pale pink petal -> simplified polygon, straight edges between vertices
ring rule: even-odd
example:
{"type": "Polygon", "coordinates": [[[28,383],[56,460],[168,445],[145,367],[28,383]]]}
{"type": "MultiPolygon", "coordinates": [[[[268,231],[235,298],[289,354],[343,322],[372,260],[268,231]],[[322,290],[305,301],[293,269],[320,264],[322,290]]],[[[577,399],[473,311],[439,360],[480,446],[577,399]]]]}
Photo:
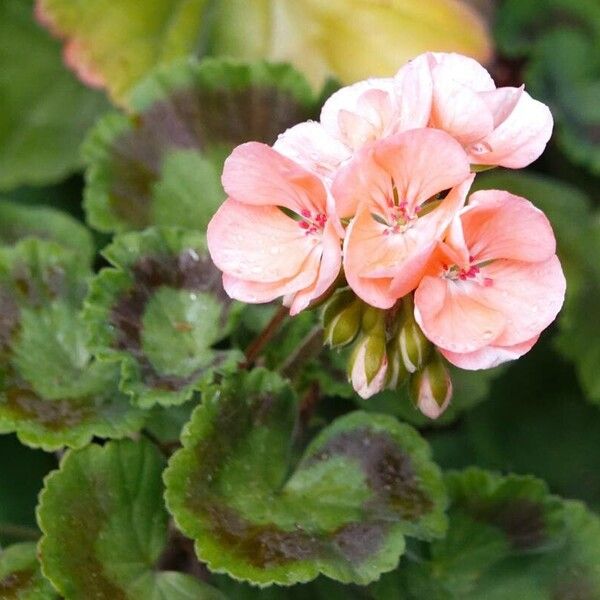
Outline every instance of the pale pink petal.
{"type": "MultiPolygon", "coordinates": [[[[463,206],[470,187],[474,179],[474,175],[470,175],[460,184],[452,189],[437,208],[418,218],[412,226],[403,232],[388,232],[385,242],[381,244],[381,249],[365,247],[364,267],[359,273],[364,276],[376,277],[385,276],[399,277],[404,280],[409,261],[413,256],[422,255],[424,250],[428,258],[437,242],[441,240],[446,230],[463,206]]],[[[417,281],[414,286],[400,294],[396,278],[392,287],[395,294],[403,295],[416,287],[417,281]]],[[[426,258],[421,256],[420,262],[426,262],[426,258]]],[[[399,285],[403,290],[406,285],[399,285]]]]}
{"type": "Polygon", "coordinates": [[[477,370],[493,368],[509,361],[515,360],[529,351],[540,337],[536,336],[522,343],[510,346],[488,346],[476,351],[468,353],[454,353],[440,348],[441,354],[451,363],[460,368],[468,370],[477,370]]]}
{"type": "Polygon", "coordinates": [[[298,213],[304,210],[326,213],[326,191],[319,178],[288,158],[275,151],[268,145],[256,142],[249,142],[236,147],[225,162],[222,178],[224,189],[231,198],[243,204],[285,207],[298,213]]]}
{"type": "Polygon", "coordinates": [[[502,313],[473,297],[471,288],[481,287],[471,282],[455,282],[436,277],[426,276],[419,285],[415,293],[415,317],[427,338],[440,348],[456,352],[472,352],[493,343],[502,332],[507,320],[502,313]]]}
{"type": "Polygon", "coordinates": [[[482,275],[492,280],[492,284],[487,286],[473,285],[473,296],[488,307],[502,313],[506,320],[505,326],[500,336],[493,340],[494,345],[508,346],[519,344],[536,336],[553,322],[563,304],[566,284],[559,260],[555,255],[546,261],[535,263],[530,263],[507,260],[494,261],[482,269],[482,275]]]}
{"type": "Polygon", "coordinates": [[[290,313],[292,316],[304,309],[314,300],[319,298],[328,290],[338,277],[341,266],[341,250],[340,239],[332,223],[328,222],[324,229],[322,243],[322,254],[317,277],[311,286],[297,292],[289,304],[290,308],[290,313]]]}
{"type": "Polygon", "coordinates": [[[521,168],[527,166],[540,156],[552,134],[553,120],[549,108],[544,104],[531,98],[527,93],[523,91],[514,109],[498,127],[490,134],[472,147],[468,149],[472,163],[498,165],[510,168],[521,168]]]}
{"type": "Polygon", "coordinates": [[[391,136],[373,145],[373,161],[393,178],[401,201],[406,201],[411,208],[417,207],[440,192],[452,188],[465,180],[471,174],[468,158],[460,144],[447,133],[434,129],[416,129],[391,136]]]}
{"type": "Polygon", "coordinates": [[[394,133],[427,126],[431,112],[433,85],[428,54],[422,54],[409,62],[398,72],[394,79],[394,87],[397,100],[397,114],[395,118],[396,124],[394,128],[394,133]]]}
{"type": "Polygon", "coordinates": [[[364,144],[388,133],[393,125],[395,106],[393,90],[394,84],[392,77],[365,80],[342,88],[333,94],[325,103],[322,109],[320,118],[323,126],[327,132],[353,149],[358,149],[364,144]]]}
{"type": "Polygon", "coordinates": [[[498,127],[512,112],[520,99],[524,89],[524,85],[518,88],[510,87],[503,87],[492,91],[484,92],[480,92],[479,95],[489,109],[493,116],[494,127],[498,127]]]}
{"type": "Polygon", "coordinates": [[[365,278],[360,276],[360,271],[364,267],[365,255],[365,248],[374,248],[380,245],[384,245],[383,252],[385,252],[385,238],[383,234],[384,226],[374,220],[367,209],[362,209],[349,224],[344,241],[344,249],[343,256],[345,276],[349,285],[359,297],[369,304],[381,308],[390,308],[395,303],[396,299],[389,291],[390,278],[365,278]]]}
{"type": "Polygon", "coordinates": [[[351,153],[348,147],[336,138],[327,133],[321,124],[313,121],[307,121],[294,126],[279,136],[273,147],[276,151],[293,160],[306,169],[329,181],[333,176],[340,165],[350,158],[351,153]]]}
{"type": "Polygon", "coordinates": [[[446,53],[434,52],[429,54],[432,65],[432,69],[436,68],[435,65],[439,65],[439,68],[452,73],[454,78],[457,82],[470,88],[474,91],[481,92],[496,90],[496,86],[492,78],[485,68],[478,62],[474,59],[457,53],[446,53]]]}
{"type": "Polygon", "coordinates": [[[487,136],[493,131],[494,125],[493,114],[484,101],[476,91],[458,81],[453,71],[437,66],[433,71],[433,101],[430,126],[444,130],[465,146],[473,143],[487,136]]]}
{"type": "MultiPolygon", "coordinates": [[[[237,278],[256,282],[271,283],[292,277],[299,273],[306,258],[318,244],[318,238],[308,234],[293,220],[276,207],[247,205],[228,199],[222,205],[209,223],[207,234],[208,246],[213,261],[220,270],[237,278]]],[[[311,278],[307,284],[312,282],[311,278]]]]}
{"type": "Polygon", "coordinates": [[[475,262],[501,258],[535,262],[547,260],[556,253],[556,244],[554,234],[546,216],[526,199],[504,191],[494,190],[484,190],[473,193],[469,199],[469,207],[462,216],[462,226],[466,242],[475,262]]]}

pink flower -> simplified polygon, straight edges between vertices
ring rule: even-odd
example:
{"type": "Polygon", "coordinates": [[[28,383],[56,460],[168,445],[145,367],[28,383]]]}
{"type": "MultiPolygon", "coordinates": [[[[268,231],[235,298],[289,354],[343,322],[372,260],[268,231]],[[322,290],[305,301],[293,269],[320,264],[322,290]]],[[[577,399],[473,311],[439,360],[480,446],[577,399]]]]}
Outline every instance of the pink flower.
{"type": "Polygon", "coordinates": [[[395,78],[375,78],[366,80],[341,88],[326,101],[322,109],[319,122],[306,122],[295,126],[280,135],[274,146],[277,150],[330,182],[337,169],[352,157],[354,153],[372,142],[406,130],[426,127],[430,117],[432,98],[432,84],[427,54],[412,60],[395,78]]]}
{"type": "Polygon", "coordinates": [[[437,345],[444,357],[456,366],[467,369],[489,368],[518,357],[527,352],[537,340],[540,334],[555,318],[563,303],[565,291],[565,279],[556,254],[555,239],[550,225],[543,213],[526,200],[503,191],[489,190],[474,193],[470,198],[469,204],[453,223],[444,242],[440,244],[425,276],[415,292],[415,317],[428,339],[437,345]]]}
{"type": "Polygon", "coordinates": [[[527,166],[541,155],[552,133],[553,119],[548,107],[527,94],[522,87],[517,88],[509,87],[497,88],[489,73],[475,60],[459,54],[429,53],[428,57],[433,85],[433,100],[429,126],[441,129],[451,134],[466,148],[472,164],[497,165],[512,168],[519,168],[527,166]]]}
{"type": "Polygon", "coordinates": [[[327,205],[327,193],[320,179],[263,143],[250,142],[237,147],[226,161],[222,181],[228,197],[209,223],[207,235],[209,251],[214,262],[223,273],[223,286],[230,297],[250,303],[267,302],[281,296],[293,315],[307,307],[312,300],[322,295],[337,278],[341,264],[340,240],[332,223],[327,205]]]}
{"type": "Polygon", "coordinates": [[[348,283],[357,295],[370,305],[384,309],[392,307],[398,299],[416,288],[434,250],[454,216],[463,205],[473,177],[469,175],[469,161],[462,147],[446,133],[432,129],[420,129],[394,135],[378,142],[360,152],[340,171],[333,184],[332,191],[335,198],[338,217],[342,219],[353,217],[348,226],[344,242],[344,269],[348,283]],[[436,199],[437,194],[449,189],[449,193],[441,202],[436,199]]]}

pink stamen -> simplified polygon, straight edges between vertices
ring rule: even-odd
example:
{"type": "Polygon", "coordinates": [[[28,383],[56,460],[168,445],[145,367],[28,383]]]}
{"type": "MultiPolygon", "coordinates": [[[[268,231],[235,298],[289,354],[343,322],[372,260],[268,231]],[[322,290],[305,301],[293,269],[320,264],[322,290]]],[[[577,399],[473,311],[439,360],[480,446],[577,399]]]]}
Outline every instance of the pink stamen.
{"type": "Polygon", "coordinates": [[[313,234],[323,230],[327,221],[327,215],[323,213],[318,213],[314,215],[304,208],[300,213],[303,219],[298,222],[299,227],[305,230],[306,234],[313,234]]]}

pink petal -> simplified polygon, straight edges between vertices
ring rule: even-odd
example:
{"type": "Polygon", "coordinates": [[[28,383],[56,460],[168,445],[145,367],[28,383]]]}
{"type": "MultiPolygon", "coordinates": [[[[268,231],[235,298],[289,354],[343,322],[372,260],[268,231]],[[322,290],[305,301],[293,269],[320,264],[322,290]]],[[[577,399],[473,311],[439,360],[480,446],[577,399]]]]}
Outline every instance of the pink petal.
{"type": "Polygon", "coordinates": [[[493,130],[494,124],[493,114],[484,101],[476,91],[458,81],[455,77],[455,72],[439,66],[433,69],[433,102],[430,125],[446,131],[462,144],[467,145],[471,144],[490,134],[493,130]]]}
{"type": "Polygon", "coordinates": [[[285,207],[298,213],[304,210],[326,213],[326,191],[319,178],[309,172],[293,161],[274,150],[268,145],[256,142],[249,142],[236,147],[225,161],[222,182],[225,190],[231,198],[243,204],[285,207]]]}
{"type": "Polygon", "coordinates": [[[478,261],[503,258],[524,261],[537,262],[546,260],[556,253],[556,242],[550,223],[544,214],[526,199],[504,191],[492,190],[485,190],[473,193],[469,200],[469,206],[462,216],[462,225],[466,241],[471,255],[478,261]]]}
{"type": "Polygon", "coordinates": [[[522,343],[511,346],[488,346],[476,351],[468,353],[454,353],[440,348],[441,354],[451,363],[460,368],[468,370],[477,370],[493,368],[511,360],[515,360],[529,351],[540,337],[536,336],[522,343]]]}
{"type": "Polygon", "coordinates": [[[313,121],[309,121],[299,124],[289,129],[279,136],[273,147],[279,153],[293,160],[304,168],[327,180],[331,180],[339,166],[351,156],[349,148],[336,138],[327,133],[321,124],[313,121]]]}
{"type": "Polygon", "coordinates": [[[449,281],[438,277],[426,276],[419,285],[415,293],[415,317],[427,338],[439,347],[443,349],[461,353],[478,350],[494,342],[504,329],[506,320],[502,313],[481,302],[470,295],[471,289],[477,284],[449,281]]]}
{"type": "MultiPolygon", "coordinates": [[[[444,190],[452,188],[465,180],[471,174],[468,158],[460,144],[445,132],[434,129],[417,129],[391,136],[373,145],[373,161],[393,178],[401,201],[406,201],[410,207],[415,207],[444,190]]],[[[367,163],[366,169],[370,169],[367,163]]]]}
{"type": "Polygon", "coordinates": [[[500,336],[494,340],[494,345],[509,346],[521,343],[538,335],[553,322],[563,304],[566,284],[559,260],[555,255],[544,262],[530,263],[507,260],[494,261],[482,269],[482,275],[492,279],[492,286],[474,286],[477,300],[490,308],[502,313],[506,320],[505,326],[500,336]]]}
{"type": "Polygon", "coordinates": [[[310,302],[320,297],[328,290],[338,277],[341,265],[341,252],[340,239],[332,223],[328,222],[324,228],[322,244],[322,255],[317,277],[312,285],[296,293],[290,303],[290,313],[292,316],[309,306],[310,302]]]}
{"type": "Polygon", "coordinates": [[[232,298],[248,303],[262,303],[269,302],[281,296],[293,295],[307,286],[317,277],[320,257],[319,252],[315,251],[308,256],[299,273],[294,276],[271,283],[265,283],[245,280],[223,273],[223,286],[227,294],[232,298]]]}
{"type": "Polygon", "coordinates": [[[393,78],[375,78],[356,83],[342,88],[333,94],[325,103],[322,109],[320,118],[323,126],[330,135],[338,139],[351,148],[357,149],[366,143],[391,132],[395,111],[393,92],[393,78]]]}
{"type": "Polygon", "coordinates": [[[438,64],[438,68],[447,71],[452,74],[455,81],[477,92],[493,91],[497,88],[492,78],[485,68],[478,62],[472,58],[456,53],[446,53],[434,52],[429,54],[433,70],[438,64]]]}
{"type": "Polygon", "coordinates": [[[392,278],[368,278],[360,276],[361,269],[365,267],[365,247],[370,249],[382,246],[381,252],[384,256],[388,248],[383,233],[383,226],[374,220],[368,210],[364,209],[357,214],[348,227],[344,241],[344,271],[348,283],[357,295],[370,305],[382,308],[390,308],[395,302],[397,298],[389,292],[389,286],[392,278]]]}
{"type": "MultiPolygon", "coordinates": [[[[296,276],[300,271],[307,257],[320,243],[316,236],[309,235],[293,220],[276,207],[247,205],[228,198],[222,205],[209,223],[207,234],[208,246],[213,261],[219,269],[228,274],[244,280],[266,283],[273,283],[296,276]]],[[[305,285],[313,281],[309,275],[305,285]]]]}
{"type": "Polygon", "coordinates": [[[494,124],[494,128],[498,127],[512,112],[520,99],[524,89],[524,85],[518,88],[510,87],[503,87],[492,91],[484,92],[480,92],[479,95],[493,115],[494,124]]]}
{"type": "Polygon", "coordinates": [[[535,100],[524,91],[520,97],[514,109],[498,127],[478,144],[476,148],[470,148],[470,155],[473,163],[498,165],[510,168],[521,168],[527,166],[539,157],[543,151],[552,133],[553,121],[549,108],[541,102],[535,100]]]}
{"type": "Polygon", "coordinates": [[[394,128],[394,132],[400,132],[412,129],[426,127],[430,118],[432,102],[433,85],[428,54],[422,54],[405,65],[397,74],[394,79],[395,94],[397,99],[397,113],[396,120],[397,124],[394,128]]]}

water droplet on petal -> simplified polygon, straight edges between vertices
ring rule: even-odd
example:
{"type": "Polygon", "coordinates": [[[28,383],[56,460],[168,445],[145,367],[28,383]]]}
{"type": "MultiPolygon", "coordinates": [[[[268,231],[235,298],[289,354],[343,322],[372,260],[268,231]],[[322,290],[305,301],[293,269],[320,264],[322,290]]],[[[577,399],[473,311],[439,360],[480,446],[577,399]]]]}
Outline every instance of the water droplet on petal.
{"type": "Polygon", "coordinates": [[[480,142],[473,144],[469,147],[469,151],[474,154],[479,155],[487,153],[492,151],[491,147],[488,143],[484,142],[480,142]]]}
{"type": "Polygon", "coordinates": [[[486,340],[488,340],[492,338],[493,334],[494,333],[490,330],[485,330],[483,333],[483,338],[486,340]]]}

